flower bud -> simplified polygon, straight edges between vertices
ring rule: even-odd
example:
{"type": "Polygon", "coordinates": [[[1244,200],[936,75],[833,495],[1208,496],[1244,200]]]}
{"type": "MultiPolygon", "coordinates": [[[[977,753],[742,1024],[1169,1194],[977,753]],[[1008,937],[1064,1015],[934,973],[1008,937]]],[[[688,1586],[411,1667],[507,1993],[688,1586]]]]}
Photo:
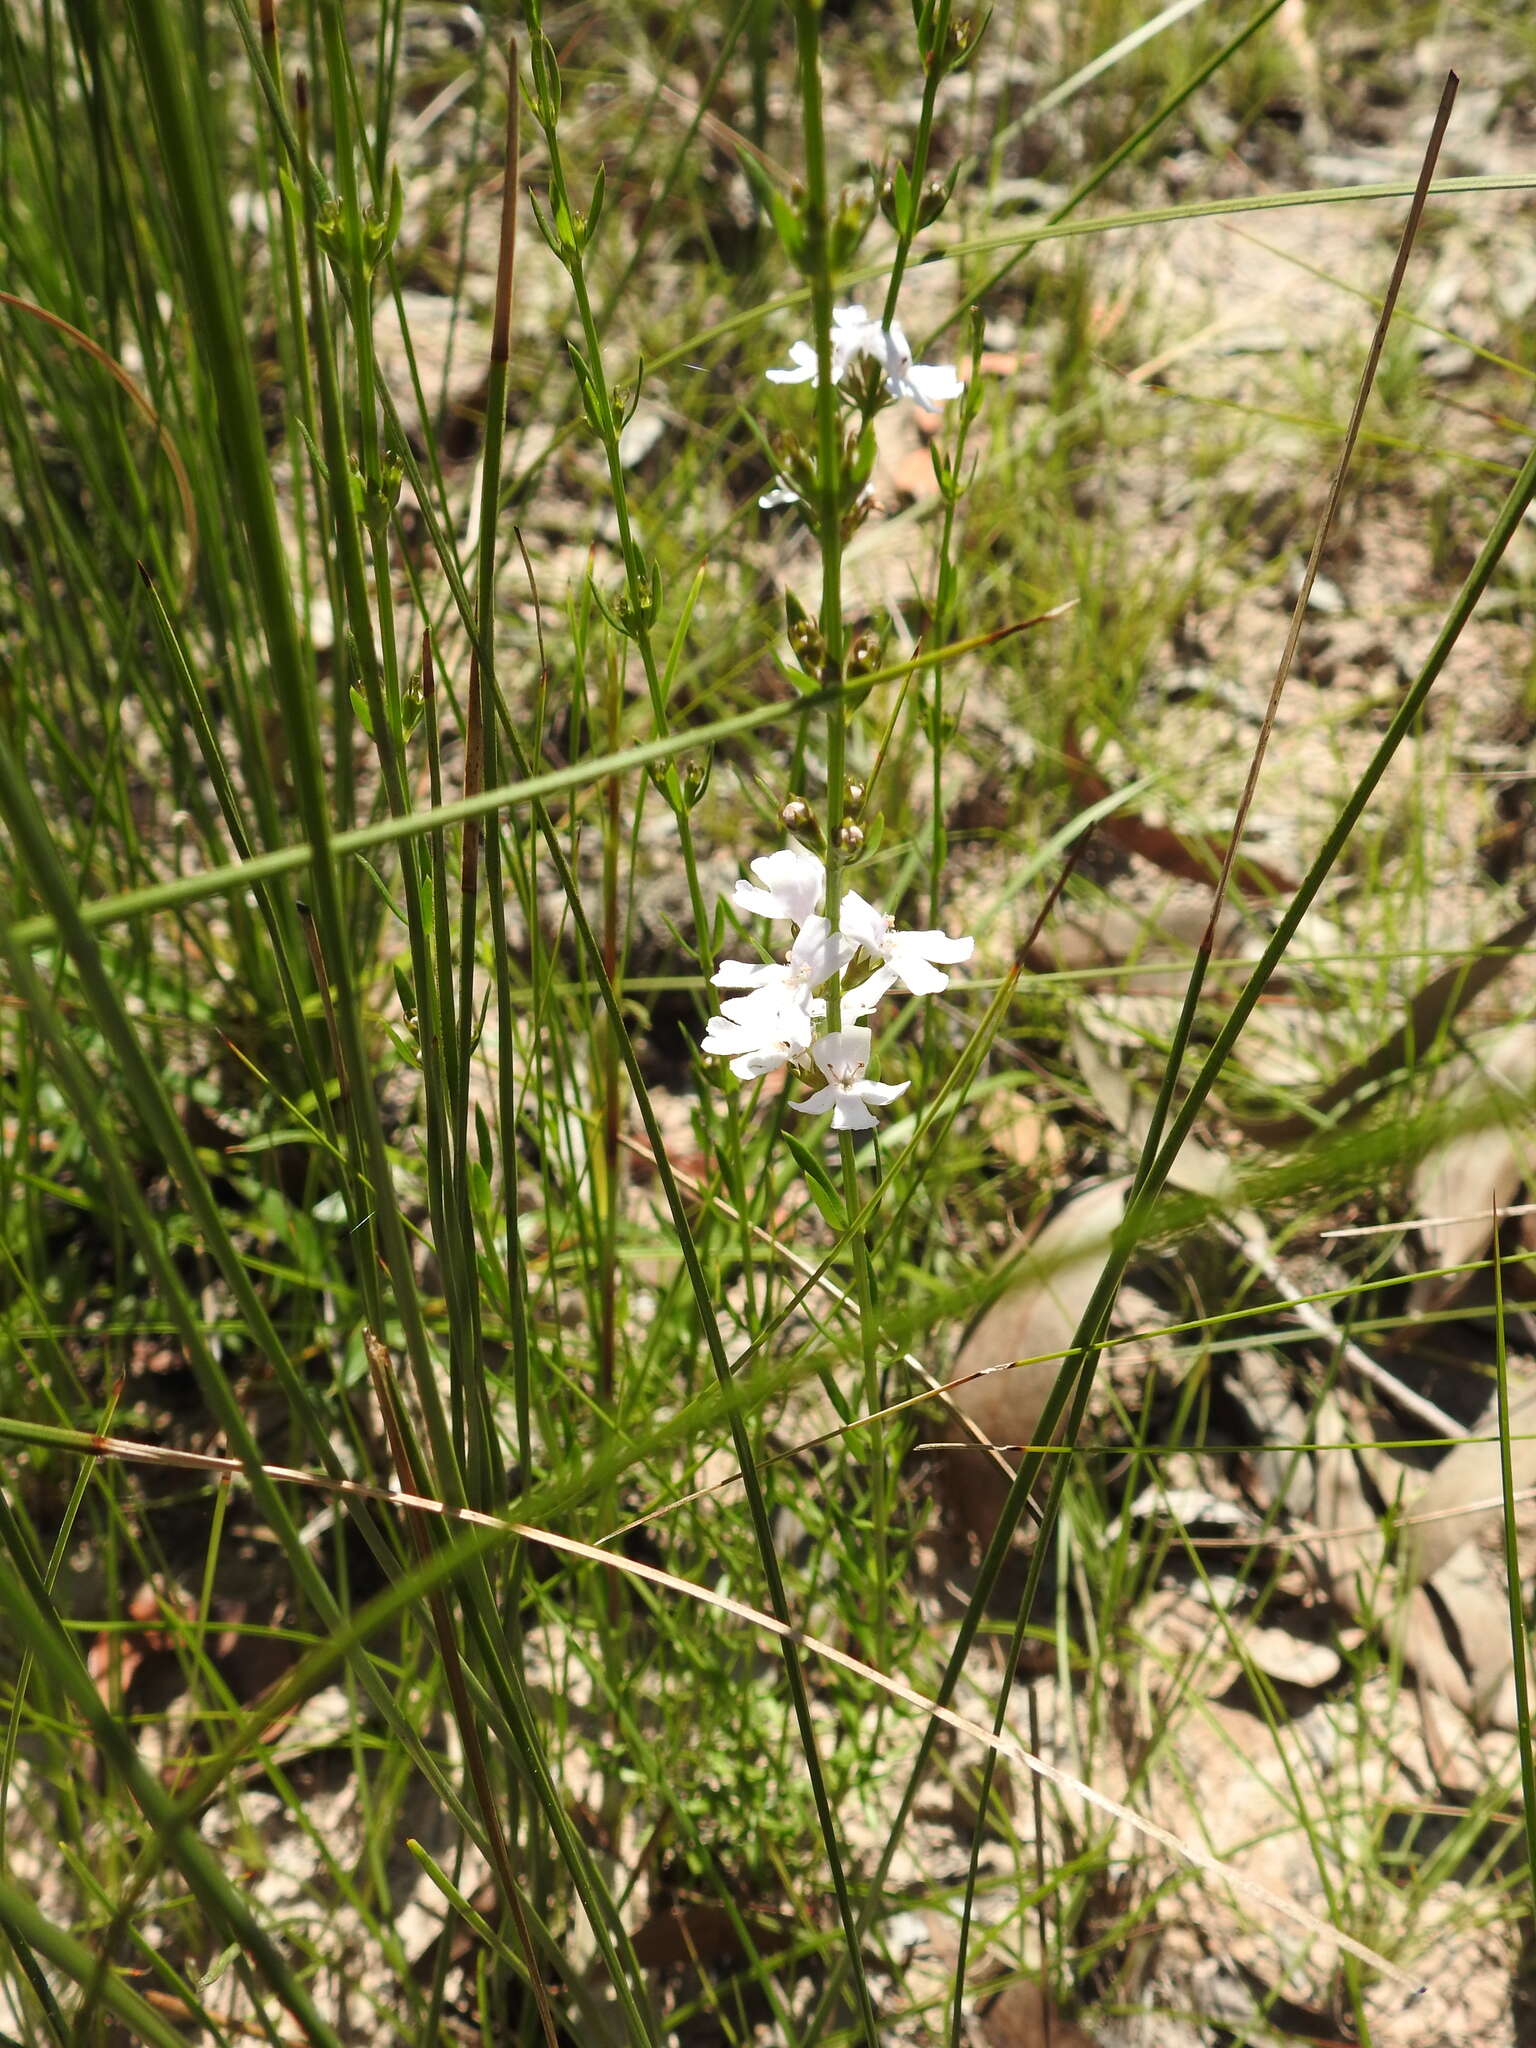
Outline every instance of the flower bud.
{"type": "Polygon", "coordinates": [[[973,16],[964,16],[951,21],[942,59],[945,74],[960,70],[974,53],[986,24],[986,16],[979,25],[973,16]]]}
{"type": "Polygon", "coordinates": [[[819,677],[825,664],[827,651],[824,637],[812,623],[807,621],[802,625],[792,629],[789,636],[791,648],[803,670],[809,675],[819,677]]]}
{"type": "Polygon", "coordinates": [[[849,648],[845,664],[846,673],[850,676],[868,675],[880,667],[882,658],[882,644],[878,636],[870,630],[864,630],[857,635],[849,648]]]}
{"type": "Polygon", "coordinates": [[[395,457],[387,454],[383,459],[377,477],[362,478],[361,516],[365,525],[373,534],[382,534],[388,528],[393,511],[398,503],[403,483],[403,467],[395,457]]]}
{"type": "Polygon", "coordinates": [[[862,781],[850,779],[845,782],[844,789],[845,805],[849,812],[856,813],[861,809],[867,794],[866,786],[862,781]]]}
{"type": "Polygon", "coordinates": [[[839,195],[838,203],[829,225],[829,256],[834,271],[850,267],[856,257],[874,214],[873,200],[861,194],[853,194],[845,188],[839,195]]]}
{"type": "Polygon", "coordinates": [[[871,355],[862,355],[848,366],[841,384],[857,409],[870,416],[886,402],[886,381],[883,366],[871,355]]]}
{"type": "Polygon", "coordinates": [[[841,516],[840,527],[845,544],[865,521],[873,508],[873,495],[865,491],[855,504],[841,516]]]}
{"type": "Polygon", "coordinates": [[[684,801],[690,811],[697,807],[707,792],[712,776],[714,761],[714,747],[706,747],[702,760],[690,759],[683,764],[682,780],[684,801]]]}
{"type": "Polygon", "coordinates": [[[802,834],[812,830],[815,825],[815,815],[809,803],[801,796],[796,795],[788,798],[779,810],[779,822],[787,831],[797,834],[802,834]]]}
{"type": "Polygon", "coordinates": [[[370,276],[378,269],[396,241],[403,213],[403,190],[398,168],[393,166],[387,211],[381,218],[370,206],[363,213],[361,242],[364,262],[370,276]]]}
{"type": "Polygon", "coordinates": [[[844,437],[843,462],[844,501],[850,505],[861,496],[869,482],[877,454],[877,443],[872,427],[867,424],[851,430],[844,437]]]}
{"type": "Polygon", "coordinates": [[[958,169],[957,165],[946,180],[934,176],[926,182],[918,203],[917,225],[919,229],[928,227],[941,216],[948,204],[954,189],[958,169]]]}
{"type": "Polygon", "coordinates": [[[865,833],[863,828],[857,821],[845,820],[839,828],[838,837],[838,845],[840,850],[846,853],[856,853],[865,846],[865,833]]]}
{"type": "Polygon", "coordinates": [[[336,199],[327,199],[320,204],[315,216],[315,233],[320,246],[330,256],[337,259],[344,258],[346,253],[346,232],[345,217],[340,201],[336,199]]]}
{"type": "Polygon", "coordinates": [[[823,635],[791,591],[786,596],[787,634],[790,647],[801,667],[807,674],[818,675],[826,659],[826,643],[823,635]]]}

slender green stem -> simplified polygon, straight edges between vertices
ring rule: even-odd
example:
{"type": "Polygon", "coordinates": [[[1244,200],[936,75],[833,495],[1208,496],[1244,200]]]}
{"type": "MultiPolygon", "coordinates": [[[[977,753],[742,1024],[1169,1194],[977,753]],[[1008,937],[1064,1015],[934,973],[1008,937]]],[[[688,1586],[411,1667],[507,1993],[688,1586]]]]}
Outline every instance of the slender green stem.
{"type": "MultiPolygon", "coordinates": [[[[832,375],[832,319],[836,296],[831,244],[830,201],[820,56],[820,10],[805,0],[797,0],[795,15],[802,120],[805,195],[801,211],[804,234],[803,266],[809,283],[818,371],[815,389],[817,437],[817,529],[822,575],[819,627],[825,651],[821,680],[829,684],[842,676],[847,642],[843,610],[843,434],[840,393],[832,375]]],[[[874,1592],[873,1639],[875,1661],[884,1667],[890,1650],[887,1432],[883,1420],[875,1420],[869,1429],[870,1561],[874,1592]]],[[[827,877],[825,916],[837,928],[842,892],[850,714],[847,699],[839,699],[828,712],[826,817],[827,877]]],[[[863,1397],[867,1414],[878,1417],[882,1409],[876,1295],[866,1236],[857,1230],[850,1244],[859,1317],[863,1397]]],[[[851,1132],[840,1134],[839,1155],[844,1207],[850,1218],[860,1211],[857,1149],[851,1132]]],[[[839,982],[834,979],[827,994],[827,1031],[838,1032],[841,1023],[839,982]]]]}
{"type": "Polygon", "coordinates": [[[897,243],[887,287],[881,324],[888,330],[895,320],[902,280],[920,224],[920,211],[927,172],[937,94],[947,70],[942,60],[948,43],[952,0],[928,0],[924,7],[929,53],[925,71],[923,99],[914,138],[910,173],[910,212],[908,218],[898,224],[897,243]]]}
{"type": "MultiPolygon", "coordinates": [[[[495,625],[497,531],[507,408],[516,241],[520,104],[517,81],[517,42],[509,41],[507,107],[502,154],[503,191],[496,286],[488,370],[476,565],[477,629],[465,772],[473,759],[483,783],[499,780],[498,729],[492,708],[498,700],[495,625]]],[[[502,835],[494,813],[483,847],[496,988],[497,1064],[502,1091],[501,1148],[509,1243],[508,1300],[519,1454],[526,1468],[531,1453],[529,1414],[530,1343],[524,1270],[517,1233],[519,1167],[510,1092],[515,1066],[510,959],[506,920],[502,835]]],[[[469,1367],[474,1379],[472,1410],[476,1417],[474,1479],[482,1505],[490,1505],[499,1491],[499,1462],[480,1358],[478,1288],[471,1277],[475,1355],[469,1367]]],[[[469,1189],[469,1034],[473,1019],[461,1008],[454,1141],[455,1200],[466,1245],[473,1235],[469,1189]]],[[[468,891],[461,941],[461,1005],[471,992],[474,951],[473,890],[468,891]]],[[[522,837],[513,823],[514,853],[524,896],[530,893],[523,877],[522,837]]]]}

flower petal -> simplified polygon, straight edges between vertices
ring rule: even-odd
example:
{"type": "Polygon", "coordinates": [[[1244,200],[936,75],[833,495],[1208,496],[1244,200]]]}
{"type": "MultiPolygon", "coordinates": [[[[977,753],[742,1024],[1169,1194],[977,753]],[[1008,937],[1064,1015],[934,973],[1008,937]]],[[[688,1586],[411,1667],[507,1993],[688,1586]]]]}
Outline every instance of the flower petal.
{"type": "Polygon", "coordinates": [[[898,1084],[885,1084],[868,1081],[858,1082],[854,1091],[862,1101],[879,1106],[885,1106],[907,1091],[911,1084],[909,1080],[898,1084]]]}
{"type": "Polygon", "coordinates": [[[790,971],[793,976],[811,987],[818,987],[841,971],[856,950],[854,942],[834,931],[827,919],[819,913],[807,918],[799,931],[790,952],[790,971]]]}
{"type": "Polygon", "coordinates": [[[817,358],[815,349],[803,341],[796,341],[790,346],[791,368],[769,369],[766,374],[769,381],[784,384],[794,384],[813,380],[817,373],[817,358]]]}
{"type": "Polygon", "coordinates": [[[809,1114],[821,1114],[832,1108],[838,1099],[838,1091],[829,1084],[804,1100],[791,1102],[789,1106],[798,1111],[809,1114]]]}
{"type": "Polygon", "coordinates": [[[931,961],[957,963],[970,958],[974,950],[974,938],[967,936],[951,936],[939,930],[904,931],[896,935],[893,950],[904,952],[910,950],[931,961]]]}
{"type": "Polygon", "coordinates": [[[832,1129],[847,1131],[862,1131],[876,1128],[876,1121],[859,1095],[849,1092],[829,1090],[822,1092],[833,1093],[836,1097],[832,1120],[832,1129]]]}
{"type": "MultiPolygon", "coordinates": [[[[911,346],[899,322],[884,328],[858,304],[834,308],[830,338],[830,372],[833,383],[840,383],[853,359],[861,355],[870,357],[881,367],[889,393],[897,399],[908,399],[930,410],[962,394],[966,385],[951,366],[914,364],[911,346]]],[[[787,384],[816,381],[820,369],[815,345],[800,339],[790,345],[790,367],[770,369],[766,374],[772,382],[787,384]]]]}
{"type": "Polygon", "coordinates": [[[773,963],[748,963],[725,960],[719,963],[711,979],[712,985],[723,988],[759,988],[783,977],[783,970],[773,963]]]}
{"type": "Polygon", "coordinates": [[[759,886],[742,878],[734,885],[733,900],[737,907],[757,915],[800,923],[819,909],[825,892],[825,867],[818,857],[796,847],[788,847],[774,854],[755,859],[749,864],[759,886]]]}
{"type": "Polygon", "coordinates": [[[841,1001],[841,1016],[845,1023],[854,1022],[869,1015],[884,998],[895,984],[897,977],[893,969],[881,967],[856,988],[844,991],[841,1001]]]}
{"type": "Polygon", "coordinates": [[[769,1046],[747,1051],[729,1062],[730,1071],[739,1078],[745,1080],[761,1079],[789,1065],[791,1060],[791,1053],[787,1047],[769,1046]]]}
{"type": "Polygon", "coordinates": [[[873,351],[883,363],[886,375],[893,387],[905,379],[913,364],[911,347],[899,323],[894,323],[879,334],[879,351],[873,351]]]}
{"type": "Polygon", "coordinates": [[[888,962],[891,971],[913,995],[936,994],[949,986],[949,977],[920,955],[906,953],[893,949],[888,962]]]}
{"type": "Polygon", "coordinates": [[[914,365],[910,366],[901,381],[902,387],[896,395],[908,397],[926,410],[933,410],[947,401],[961,397],[965,389],[965,383],[950,365],[914,365]]]}
{"type": "Polygon", "coordinates": [[[873,1037],[868,1027],[856,1026],[848,1029],[822,1035],[814,1040],[810,1048],[815,1064],[831,1083],[844,1089],[861,1077],[870,1057],[873,1037]]]}
{"type": "Polygon", "coordinates": [[[877,959],[883,958],[889,924],[884,914],[865,901],[857,892],[847,891],[841,900],[839,911],[840,930],[877,959]]]}

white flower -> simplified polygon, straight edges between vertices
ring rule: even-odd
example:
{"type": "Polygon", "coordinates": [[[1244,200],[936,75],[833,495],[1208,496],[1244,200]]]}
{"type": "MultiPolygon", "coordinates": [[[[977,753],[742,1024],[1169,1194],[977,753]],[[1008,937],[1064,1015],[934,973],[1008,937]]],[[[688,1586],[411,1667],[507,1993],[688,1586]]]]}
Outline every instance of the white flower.
{"type": "MultiPolygon", "coordinates": [[[[880,356],[879,329],[858,305],[834,308],[832,319],[831,350],[832,382],[838,384],[855,355],[867,351],[880,356]]],[[[790,348],[792,368],[767,371],[769,381],[787,384],[815,381],[818,367],[815,347],[803,341],[796,341],[790,348]]]]}
{"type": "Polygon", "coordinates": [[[720,1014],[710,1017],[702,1043],[703,1052],[727,1058],[732,1072],[744,1080],[759,1079],[791,1063],[800,1063],[808,1053],[814,1030],[811,1005],[780,990],[759,990],[750,995],[725,1000],[720,1014]]]}
{"type": "Polygon", "coordinates": [[[913,362],[911,348],[899,323],[886,330],[876,330],[878,345],[864,350],[883,362],[888,389],[894,397],[910,399],[929,411],[964,392],[964,384],[950,365],[918,365],[913,362]]]}
{"type": "Polygon", "coordinates": [[[803,1113],[818,1114],[831,1110],[833,1130],[862,1131],[877,1127],[868,1105],[884,1106],[900,1096],[911,1083],[877,1084],[864,1078],[871,1051],[871,1033],[865,1026],[822,1035],[810,1045],[810,1055],[828,1084],[805,1100],[790,1105],[803,1113]]]}
{"type": "Polygon", "coordinates": [[[825,917],[818,914],[807,917],[783,962],[750,963],[727,960],[720,963],[712,979],[715,986],[806,995],[840,972],[857,950],[855,939],[836,932],[825,917]]]}
{"type": "Polygon", "coordinates": [[[843,897],[840,910],[841,934],[878,962],[889,983],[899,981],[914,996],[935,993],[948,986],[949,975],[939,972],[934,963],[956,964],[971,957],[975,941],[969,937],[951,937],[939,930],[898,931],[891,919],[850,891],[843,897]]]}
{"type": "MultiPolygon", "coordinates": [[[[770,369],[765,373],[770,381],[783,384],[791,384],[815,380],[817,373],[816,351],[806,342],[796,340],[790,347],[791,367],[786,369],[770,369]]],[[[834,368],[834,383],[839,379],[837,344],[834,338],[832,357],[834,368]]],[[[847,367],[845,357],[843,367],[847,367]]]]}
{"type": "MultiPolygon", "coordinates": [[[[793,504],[810,504],[810,500],[783,475],[778,474],[771,488],[762,494],[757,501],[759,508],[767,511],[793,504]]],[[[866,483],[860,491],[854,504],[861,507],[875,501],[874,484],[866,483]]]]}
{"type": "MultiPolygon", "coordinates": [[[[950,365],[915,365],[911,348],[899,323],[884,329],[859,306],[847,306],[834,309],[830,356],[832,381],[839,384],[852,361],[863,354],[881,365],[889,392],[896,398],[908,398],[929,410],[962,393],[965,385],[950,365]]],[[[816,349],[805,341],[796,341],[790,348],[791,367],[767,371],[768,380],[785,384],[817,381],[818,370],[816,349]]]]}
{"type": "MultiPolygon", "coordinates": [[[[963,394],[966,385],[951,365],[924,365],[912,363],[909,353],[905,372],[899,376],[888,372],[887,383],[895,397],[909,398],[923,410],[934,411],[942,404],[963,394]]],[[[892,329],[892,335],[899,335],[900,328],[892,329]]]]}
{"type": "Polygon", "coordinates": [[[734,884],[733,901],[740,910],[772,919],[788,919],[799,926],[820,909],[824,897],[826,880],[824,863],[815,855],[796,847],[788,847],[777,853],[752,860],[750,866],[761,887],[743,879],[734,884]]]}

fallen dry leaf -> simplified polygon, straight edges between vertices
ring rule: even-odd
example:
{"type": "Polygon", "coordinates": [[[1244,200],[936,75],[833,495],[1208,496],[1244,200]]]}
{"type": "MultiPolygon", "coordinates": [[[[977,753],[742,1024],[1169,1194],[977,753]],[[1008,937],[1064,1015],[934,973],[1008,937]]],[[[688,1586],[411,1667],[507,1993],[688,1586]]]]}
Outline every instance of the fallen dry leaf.
{"type": "Polygon", "coordinates": [[[1311,1459],[1296,1448],[1310,1439],[1306,1412],[1294,1395],[1292,1374],[1272,1350],[1244,1349],[1239,1355],[1237,1371],[1230,1378],[1229,1391],[1245,1415],[1257,1443],[1248,1460],[1255,1495],[1265,1509],[1283,1506],[1300,1521],[1312,1520],[1316,1476],[1311,1459]]]}
{"type": "MultiPolygon", "coordinates": [[[[1310,1455],[1276,1456],[1268,1476],[1286,1485],[1293,1510],[1312,1488],[1309,1522],[1316,1533],[1312,1553],[1330,1599],[1350,1616],[1383,1634],[1422,1684],[1481,1727],[1515,1728],[1518,1719],[1508,1605],[1485,1553],[1471,1541],[1501,1509],[1474,1505],[1498,1494],[1496,1470],[1489,1486],[1488,1452],[1497,1466],[1498,1444],[1459,1445],[1408,1503],[1411,1470],[1374,1446],[1362,1412],[1347,1413],[1335,1395],[1319,1401],[1307,1430],[1311,1440],[1333,1447],[1310,1455]],[[1387,1512],[1421,1515],[1467,1501],[1468,1514],[1408,1526],[1401,1546],[1389,1555],[1382,1519],[1387,1512]]],[[[1536,1416],[1535,1387],[1522,1396],[1521,1421],[1528,1429],[1536,1416]]]]}
{"type": "MultiPolygon", "coordinates": [[[[1116,1177],[1080,1192],[1049,1220],[1036,1237],[1014,1283],[982,1313],[961,1342],[947,1395],[953,1407],[975,1424],[989,1444],[1004,1448],[1016,1467],[1018,1448],[1029,1446],[1104,1265],[1109,1239],[1124,1215],[1128,1177],[1116,1177]]],[[[971,1439],[962,1439],[943,1467],[951,1501],[980,1542],[990,1538],[1009,1485],[995,1461],[971,1439]]]]}
{"type": "MultiPolygon", "coordinates": [[[[987,1097],[979,1117],[980,1126],[991,1147],[1008,1161],[1025,1168],[1041,1163],[1058,1164],[1065,1152],[1065,1142],[1060,1127],[1050,1115],[1040,1108],[1022,1086],[1005,1088],[987,1097]]],[[[1033,1077],[1024,1077],[1028,1086],[1033,1087],[1033,1077]]]]}
{"type": "MultiPolygon", "coordinates": [[[[1108,900],[1091,908],[1075,908],[1043,930],[1026,952],[1025,963],[1032,971],[1086,973],[1098,967],[1119,968],[1131,963],[1135,971],[1129,981],[1117,974],[1112,986],[1144,995],[1181,995],[1187,984],[1195,953],[1210,917],[1210,891],[1206,889],[1176,893],[1163,903],[1138,911],[1108,900]]],[[[1214,953],[1224,956],[1234,951],[1248,927],[1242,913],[1229,904],[1219,914],[1214,939],[1214,953]]]]}
{"type": "MultiPolygon", "coordinates": [[[[1493,1238],[1496,1213],[1510,1205],[1526,1176],[1530,1147],[1515,1118],[1518,1111],[1523,1119],[1536,1083],[1536,1025],[1523,1024],[1501,1035],[1477,1060],[1474,1073],[1457,1075],[1447,1092],[1450,1104],[1465,1111],[1469,1128],[1456,1131],[1429,1151],[1414,1170],[1409,1191],[1427,1264],[1439,1268],[1468,1267],[1488,1250],[1493,1238]]],[[[1423,1275],[1414,1282],[1409,1301],[1410,1313],[1424,1314],[1450,1305],[1467,1290],[1472,1273],[1443,1271],[1423,1275]]]]}
{"type": "Polygon", "coordinates": [[[1456,962],[1426,984],[1411,998],[1403,1024],[1361,1061],[1346,1069],[1295,1113],[1269,1119],[1232,1118],[1243,1134],[1267,1145],[1294,1143],[1314,1133],[1319,1122],[1377,1083],[1409,1068],[1476,996],[1506,970],[1536,932],[1536,911],[1524,915],[1487,941],[1474,959],[1456,962]]]}
{"type": "MultiPolygon", "coordinates": [[[[1446,1452],[1421,1490],[1411,1500],[1408,1511],[1412,1518],[1404,1532],[1401,1567],[1409,1584],[1431,1579],[1462,1547],[1496,1531],[1502,1521],[1502,1454],[1495,1410],[1475,1435],[1446,1452]]],[[[1511,1392],[1509,1456],[1516,1490],[1536,1484],[1536,1384],[1511,1392]]]]}
{"type": "Polygon", "coordinates": [[[1278,1624],[1244,1628],[1241,1639],[1245,1654],[1256,1668],[1275,1681],[1315,1691],[1332,1683],[1342,1667],[1342,1658],[1333,1644],[1278,1624]]]}
{"type": "MultiPolygon", "coordinates": [[[[1221,871],[1227,848],[1222,837],[1196,832],[1178,833],[1124,808],[1112,809],[1101,819],[1097,830],[1105,838],[1179,878],[1211,884],[1221,871]]],[[[1252,855],[1239,854],[1229,884],[1234,891],[1262,896],[1294,894],[1296,880],[1252,855]]],[[[1103,801],[1111,792],[1109,783],[1088,763],[1070,726],[1063,737],[1063,752],[1074,795],[1083,806],[1103,801]]]]}
{"type": "Polygon", "coordinates": [[[1063,2016],[1050,2002],[1035,1981],[1019,1981],[999,1992],[980,2015],[980,2031],[989,2048],[1097,2048],[1092,2037],[1079,2025],[1063,2016]]]}
{"type": "Polygon", "coordinates": [[[632,1932],[631,1941],[637,1960],[646,1968],[693,1964],[735,1964],[745,1959],[746,1953],[739,1929],[743,1929],[760,1956],[780,1953],[793,1942],[796,1930],[793,1920],[744,1910],[736,1919],[722,1906],[706,1901],[689,1901],[656,1909],[632,1932]]]}

